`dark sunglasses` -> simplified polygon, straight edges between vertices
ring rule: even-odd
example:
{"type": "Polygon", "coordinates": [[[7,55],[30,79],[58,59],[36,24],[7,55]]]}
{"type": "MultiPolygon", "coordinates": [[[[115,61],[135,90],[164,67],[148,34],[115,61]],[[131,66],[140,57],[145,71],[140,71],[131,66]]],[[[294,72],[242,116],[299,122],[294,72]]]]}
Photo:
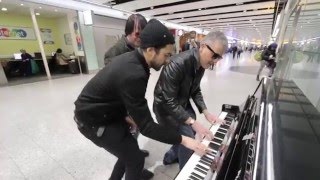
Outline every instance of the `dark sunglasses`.
{"type": "Polygon", "coordinates": [[[222,59],[222,56],[215,52],[210,46],[206,44],[206,46],[213,54],[212,59],[214,59],[218,60],[222,59]]]}

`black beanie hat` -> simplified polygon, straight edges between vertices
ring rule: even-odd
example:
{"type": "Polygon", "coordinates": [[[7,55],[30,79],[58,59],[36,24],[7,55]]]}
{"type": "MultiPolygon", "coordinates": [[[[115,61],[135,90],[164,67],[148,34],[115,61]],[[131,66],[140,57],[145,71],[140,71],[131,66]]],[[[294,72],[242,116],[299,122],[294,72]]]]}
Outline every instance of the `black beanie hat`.
{"type": "Polygon", "coordinates": [[[143,30],[140,35],[141,42],[141,46],[139,46],[143,49],[145,49],[149,47],[161,48],[167,45],[168,44],[173,44],[175,43],[175,39],[166,26],[165,26],[159,21],[155,19],[151,19],[147,24],[143,30]]]}

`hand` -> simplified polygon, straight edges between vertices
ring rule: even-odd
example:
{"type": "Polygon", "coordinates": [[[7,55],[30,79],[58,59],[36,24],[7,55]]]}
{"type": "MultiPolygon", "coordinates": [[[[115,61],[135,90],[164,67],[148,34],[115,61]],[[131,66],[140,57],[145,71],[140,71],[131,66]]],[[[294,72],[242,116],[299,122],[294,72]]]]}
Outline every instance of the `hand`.
{"type": "Polygon", "coordinates": [[[195,121],[191,126],[194,131],[199,134],[201,138],[205,137],[206,139],[211,140],[212,140],[214,136],[210,130],[205,128],[205,127],[202,126],[199,122],[195,121]]]}
{"type": "Polygon", "coordinates": [[[221,124],[225,124],[225,121],[221,119],[217,118],[219,117],[212,114],[207,111],[205,111],[203,112],[208,122],[210,122],[212,124],[217,124],[215,123],[221,124]]]}
{"type": "Polygon", "coordinates": [[[203,156],[208,150],[208,149],[205,145],[198,141],[196,141],[196,140],[189,137],[185,136],[182,135],[182,139],[181,144],[188,148],[189,149],[193,150],[195,153],[201,156],[203,156]]]}
{"type": "Polygon", "coordinates": [[[130,116],[126,116],[125,119],[128,124],[129,124],[130,130],[131,133],[135,133],[137,131],[138,127],[131,117],[130,116]]]}

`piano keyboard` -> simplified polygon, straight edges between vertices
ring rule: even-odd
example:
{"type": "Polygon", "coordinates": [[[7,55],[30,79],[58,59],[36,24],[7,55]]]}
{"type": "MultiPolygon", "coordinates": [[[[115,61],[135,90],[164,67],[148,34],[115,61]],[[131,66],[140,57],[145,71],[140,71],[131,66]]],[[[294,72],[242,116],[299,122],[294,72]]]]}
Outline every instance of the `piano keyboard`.
{"type": "Polygon", "coordinates": [[[210,130],[214,135],[214,136],[213,140],[209,141],[205,139],[201,142],[204,144],[209,148],[210,152],[201,157],[195,153],[191,156],[186,164],[176,177],[175,180],[206,180],[210,178],[211,179],[213,175],[214,171],[213,169],[212,171],[212,165],[217,154],[222,144],[226,144],[228,130],[233,124],[232,122],[233,118],[228,118],[228,113],[226,112],[222,112],[219,116],[220,119],[224,119],[227,123],[223,125],[218,124],[211,127],[210,130]]]}

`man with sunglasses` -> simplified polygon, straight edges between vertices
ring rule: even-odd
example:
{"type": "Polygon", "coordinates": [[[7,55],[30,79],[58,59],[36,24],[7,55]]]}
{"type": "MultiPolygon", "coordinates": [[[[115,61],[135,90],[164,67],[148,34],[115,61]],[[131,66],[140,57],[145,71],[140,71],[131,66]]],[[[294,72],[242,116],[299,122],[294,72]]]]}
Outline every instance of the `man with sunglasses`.
{"type": "Polygon", "coordinates": [[[140,32],[143,30],[147,23],[147,21],[143,15],[139,14],[131,14],[133,15],[129,16],[126,22],[125,29],[125,36],[122,36],[120,40],[112,47],[105,53],[104,60],[105,65],[107,65],[113,57],[135,50],[135,48],[139,47],[141,42],[140,37],[140,32]]]}
{"type": "MultiPolygon", "coordinates": [[[[192,98],[200,113],[204,114],[207,120],[211,123],[223,123],[224,121],[219,119],[208,111],[203,98],[200,87],[200,82],[206,69],[212,68],[221,59],[223,54],[227,48],[228,42],[223,32],[215,31],[208,34],[201,43],[199,48],[194,48],[176,55],[171,58],[171,62],[163,68],[154,91],[154,101],[153,108],[159,124],[168,127],[173,127],[182,135],[195,138],[195,132],[209,139],[213,139],[213,134],[196,120],[196,116],[189,99],[192,98]]],[[[177,145],[173,145],[169,151],[164,155],[163,164],[165,165],[179,162],[179,168],[182,169],[193,152],[193,151],[179,144],[177,145]]]]}
{"type": "Polygon", "coordinates": [[[168,29],[162,23],[152,18],[141,33],[141,47],[133,51],[114,57],[110,63],[96,74],[87,84],[82,91],[75,103],[75,120],[81,133],[99,147],[103,148],[118,158],[111,175],[110,180],[121,180],[124,174],[126,180],[145,180],[153,177],[143,175],[144,162],[145,158],[139,148],[137,141],[130,133],[128,125],[126,120],[128,119],[137,124],[143,135],[158,141],[170,144],[181,144],[195,151],[200,155],[204,155],[208,148],[203,144],[191,138],[179,134],[172,128],[166,128],[155,123],[150,113],[145,95],[150,73],[150,68],[158,70],[169,61],[175,43],[174,38],[168,29]]]}

